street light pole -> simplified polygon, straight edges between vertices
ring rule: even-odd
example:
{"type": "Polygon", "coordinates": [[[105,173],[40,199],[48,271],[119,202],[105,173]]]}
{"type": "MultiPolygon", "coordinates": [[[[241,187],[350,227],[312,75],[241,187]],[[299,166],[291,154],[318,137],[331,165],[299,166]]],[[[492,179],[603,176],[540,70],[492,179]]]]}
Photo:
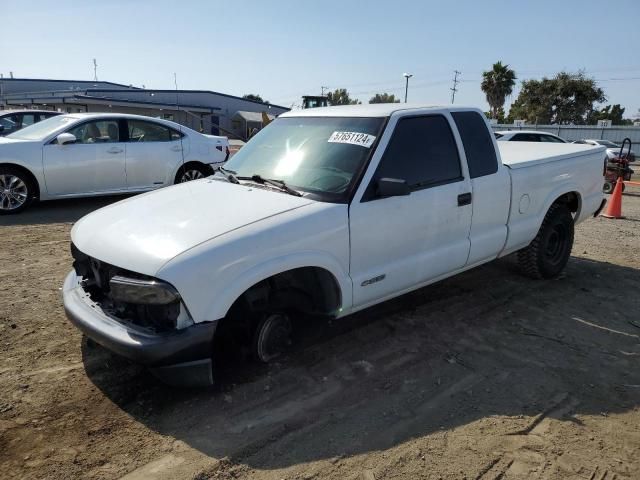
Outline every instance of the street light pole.
{"type": "Polygon", "coordinates": [[[405,93],[405,103],[407,103],[408,88],[408,84],[409,78],[410,78],[414,75],[408,73],[404,73],[403,76],[404,76],[406,80],[405,93]]]}

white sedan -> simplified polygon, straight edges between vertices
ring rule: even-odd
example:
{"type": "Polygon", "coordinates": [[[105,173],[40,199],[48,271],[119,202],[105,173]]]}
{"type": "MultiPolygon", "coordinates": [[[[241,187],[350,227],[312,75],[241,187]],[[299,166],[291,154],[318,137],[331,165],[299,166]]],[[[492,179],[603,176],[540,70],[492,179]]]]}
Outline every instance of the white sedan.
{"type": "Polygon", "coordinates": [[[568,143],[567,141],[556,135],[542,131],[530,130],[508,130],[504,131],[497,131],[493,133],[498,141],[512,141],[535,142],[560,143],[568,143]]]}
{"type": "MultiPolygon", "coordinates": [[[[608,140],[596,139],[583,139],[571,142],[577,144],[586,144],[596,146],[602,146],[606,147],[607,159],[612,160],[618,158],[620,154],[621,145],[608,140]]],[[[634,150],[629,150],[627,145],[622,151],[623,155],[628,155],[628,160],[633,163],[636,159],[634,150]]]]}
{"type": "Polygon", "coordinates": [[[225,162],[229,154],[227,138],[202,134],[173,122],[142,116],[122,114],[97,113],[61,115],[45,120],[0,139],[0,214],[17,213],[26,208],[33,199],[47,200],[65,198],[142,192],[207,176],[214,172],[215,167],[225,162]]]}

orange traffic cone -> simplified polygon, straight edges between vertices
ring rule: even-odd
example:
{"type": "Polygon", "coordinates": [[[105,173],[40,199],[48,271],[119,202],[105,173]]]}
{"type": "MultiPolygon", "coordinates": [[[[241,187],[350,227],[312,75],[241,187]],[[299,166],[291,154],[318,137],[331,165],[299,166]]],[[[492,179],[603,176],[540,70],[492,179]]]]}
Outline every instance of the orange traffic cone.
{"type": "Polygon", "coordinates": [[[618,178],[613,192],[609,202],[605,211],[602,215],[603,217],[617,219],[623,218],[621,209],[622,205],[622,192],[623,182],[621,178],[618,178]]]}

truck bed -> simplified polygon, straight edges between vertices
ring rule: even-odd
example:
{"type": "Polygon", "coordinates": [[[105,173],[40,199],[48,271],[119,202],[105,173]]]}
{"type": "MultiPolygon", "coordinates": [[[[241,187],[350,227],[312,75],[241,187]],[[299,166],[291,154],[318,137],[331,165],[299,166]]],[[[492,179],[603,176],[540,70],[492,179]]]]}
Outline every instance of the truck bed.
{"type": "Polygon", "coordinates": [[[508,223],[508,239],[503,254],[512,252],[528,245],[535,236],[552,202],[562,195],[572,191],[577,197],[577,209],[574,223],[579,223],[592,215],[599,207],[603,199],[602,187],[605,156],[604,147],[595,147],[579,144],[524,142],[497,142],[503,164],[508,168],[511,179],[511,207],[508,223]]]}
{"type": "Polygon", "coordinates": [[[512,169],[528,167],[533,165],[546,163],[593,154],[601,150],[603,160],[605,155],[605,147],[595,147],[590,145],[557,143],[504,141],[505,142],[497,142],[502,160],[502,163],[512,169]]]}

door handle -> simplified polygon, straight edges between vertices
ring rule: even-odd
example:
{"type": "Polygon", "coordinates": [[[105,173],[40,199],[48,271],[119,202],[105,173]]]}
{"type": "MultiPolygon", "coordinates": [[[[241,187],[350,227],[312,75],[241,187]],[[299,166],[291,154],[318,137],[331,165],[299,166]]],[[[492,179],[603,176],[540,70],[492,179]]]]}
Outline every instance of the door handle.
{"type": "Polygon", "coordinates": [[[470,205],[472,202],[472,193],[470,192],[466,192],[468,193],[459,194],[457,198],[458,204],[458,206],[463,206],[470,205]]]}
{"type": "Polygon", "coordinates": [[[109,153],[114,154],[115,154],[123,152],[123,148],[113,147],[106,151],[109,153]]]}

